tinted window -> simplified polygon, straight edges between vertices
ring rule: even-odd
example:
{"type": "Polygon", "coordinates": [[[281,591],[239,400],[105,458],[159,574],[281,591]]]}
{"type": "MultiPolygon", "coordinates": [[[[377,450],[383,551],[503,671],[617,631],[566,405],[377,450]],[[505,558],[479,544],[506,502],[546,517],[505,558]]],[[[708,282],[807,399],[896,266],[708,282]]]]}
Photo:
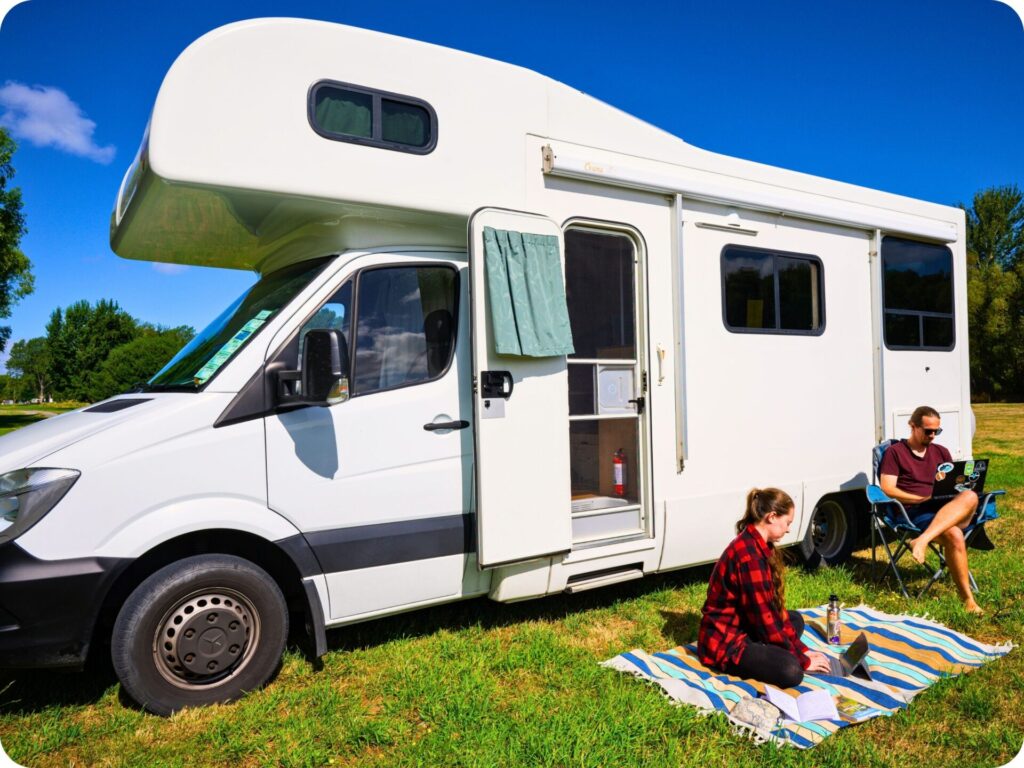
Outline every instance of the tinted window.
{"type": "Polygon", "coordinates": [[[369,94],[329,87],[321,87],[315,93],[315,110],[316,124],[323,130],[330,133],[367,138],[372,138],[372,96],[369,94]]]}
{"type": "Polygon", "coordinates": [[[421,100],[354,85],[326,82],[319,82],[310,90],[309,119],[315,131],[325,138],[420,154],[430,153],[436,144],[437,122],[436,115],[430,105],[421,100]]]}
{"type": "Polygon", "coordinates": [[[358,395],[430,380],[442,374],[448,366],[454,346],[457,286],[456,272],[448,267],[410,266],[368,270],[360,274],[357,289],[353,395],[358,395]]]}
{"type": "Polygon", "coordinates": [[[381,105],[382,113],[382,139],[387,142],[394,142],[415,147],[424,147],[428,142],[430,137],[429,132],[430,121],[428,112],[424,108],[411,104],[382,99],[381,105]]]}
{"type": "Polygon", "coordinates": [[[823,289],[821,263],[816,257],[731,246],[726,246],[722,255],[723,295],[725,324],[731,331],[819,334],[823,328],[823,289]]]}
{"type": "Polygon", "coordinates": [[[887,237],[882,243],[883,289],[885,314],[884,323],[885,344],[891,348],[916,349],[951,349],[955,342],[954,325],[952,267],[952,253],[947,247],[887,237]]]}

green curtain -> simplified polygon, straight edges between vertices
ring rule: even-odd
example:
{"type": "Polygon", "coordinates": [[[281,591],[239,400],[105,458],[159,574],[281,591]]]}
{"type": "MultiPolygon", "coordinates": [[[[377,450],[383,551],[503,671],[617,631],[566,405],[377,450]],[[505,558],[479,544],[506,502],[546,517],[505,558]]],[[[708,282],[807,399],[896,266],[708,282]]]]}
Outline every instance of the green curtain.
{"type": "Polygon", "coordinates": [[[323,130],[335,133],[366,138],[372,137],[372,96],[352,92],[329,89],[323,89],[317,95],[315,117],[317,125],[323,130]]]}
{"type": "Polygon", "coordinates": [[[516,232],[485,227],[483,232],[485,251],[485,269],[496,353],[537,357],[568,355],[574,352],[557,237],[516,232]]]}

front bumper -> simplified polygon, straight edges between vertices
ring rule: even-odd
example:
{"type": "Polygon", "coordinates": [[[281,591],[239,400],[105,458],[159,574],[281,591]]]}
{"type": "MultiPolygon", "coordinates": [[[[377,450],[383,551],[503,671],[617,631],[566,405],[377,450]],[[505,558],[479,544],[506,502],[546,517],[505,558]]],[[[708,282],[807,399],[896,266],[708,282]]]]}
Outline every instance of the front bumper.
{"type": "Polygon", "coordinates": [[[117,576],[129,565],[129,560],[105,558],[84,558],[49,561],[34,558],[14,541],[0,545],[0,667],[42,667],[78,665],[85,661],[93,629],[104,599],[117,576]]]}

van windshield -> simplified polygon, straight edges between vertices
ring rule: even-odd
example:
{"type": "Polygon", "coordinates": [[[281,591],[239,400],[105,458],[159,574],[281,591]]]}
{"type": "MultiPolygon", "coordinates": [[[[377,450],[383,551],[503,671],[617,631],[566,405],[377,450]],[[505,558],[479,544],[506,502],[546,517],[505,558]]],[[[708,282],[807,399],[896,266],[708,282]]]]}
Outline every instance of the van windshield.
{"type": "Polygon", "coordinates": [[[254,337],[303,289],[318,275],[331,258],[324,258],[302,262],[286,267],[263,277],[248,289],[219,316],[175,355],[144,387],[144,391],[196,391],[216,375],[217,371],[254,337]]]}

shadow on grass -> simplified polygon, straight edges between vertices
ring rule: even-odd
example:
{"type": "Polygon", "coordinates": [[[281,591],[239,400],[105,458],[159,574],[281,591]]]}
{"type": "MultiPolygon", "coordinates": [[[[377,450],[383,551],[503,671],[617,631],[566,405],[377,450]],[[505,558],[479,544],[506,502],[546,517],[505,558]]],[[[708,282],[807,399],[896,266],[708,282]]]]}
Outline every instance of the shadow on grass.
{"type": "Polygon", "coordinates": [[[37,713],[53,707],[71,707],[95,704],[117,680],[108,659],[90,661],[83,669],[70,668],[62,669],[0,669],[0,715],[37,713]]]}
{"type": "Polygon", "coordinates": [[[8,414],[0,414],[0,434],[18,429],[39,421],[42,417],[38,415],[24,414],[8,414]]]}
{"type": "Polygon", "coordinates": [[[674,646],[687,645],[697,640],[699,627],[702,616],[700,611],[660,611],[665,621],[662,633],[671,639],[674,646]]]}
{"type": "MultiPolygon", "coordinates": [[[[665,589],[683,588],[697,583],[706,584],[711,566],[702,566],[663,574],[653,575],[640,580],[574,595],[559,595],[516,603],[498,603],[482,597],[414,611],[328,631],[328,654],[371,648],[397,640],[427,637],[441,630],[458,631],[473,627],[488,629],[513,626],[536,621],[559,621],[581,612],[610,607],[620,602],[634,600],[665,589]]],[[[51,708],[93,705],[118,681],[104,649],[98,646],[95,658],[91,657],[84,669],[44,669],[0,670],[0,715],[39,713],[51,708]]],[[[696,618],[683,618],[675,625],[667,612],[666,617],[673,628],[671,636],[681,642],[692,642],[696,637],[696,618]],[[693,628],[687,639],[686,630],[691,624],[693,628]]],[[[310,657],[308,640],[302,635],[301,622],[295,621],[289,648],[310,657]]],[[[119,696],[122,705],[133,706],[124,697],[119,696]]]]}
{"type": "MultiPolygon", "coordinates": [[[[635,599],[666,589],[684,588],[696,584],[706,584],[712,567],[706,565],[672,572],[648,576],[641,580],[572,595],[556,595],[515,603],[498,603],[483,597],[420,610],[328,631],[328,652],[359,650],[398,640],[429,636],[441,629],[455,631],[477,626],[486,630],[536,621],[561,621],[573,615],[635,599]]],[[[694,631],[687,643],[697,637],[694,631]]]]}

